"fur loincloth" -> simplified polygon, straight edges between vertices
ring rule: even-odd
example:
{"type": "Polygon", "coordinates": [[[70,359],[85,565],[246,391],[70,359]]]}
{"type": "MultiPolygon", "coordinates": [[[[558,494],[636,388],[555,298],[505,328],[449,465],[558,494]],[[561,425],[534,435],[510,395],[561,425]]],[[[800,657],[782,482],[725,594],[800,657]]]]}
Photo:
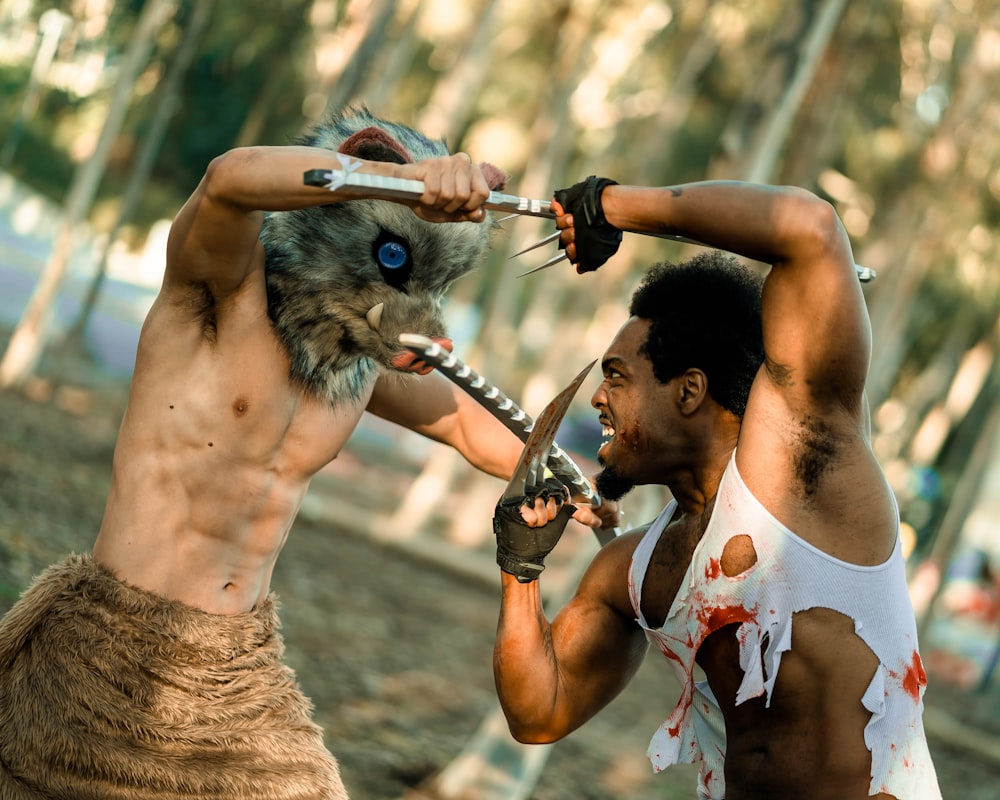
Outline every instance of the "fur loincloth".
{"type": "Polygon", "coordinates": [[[183,797],[226,800],[347,800],[336,761],[323,746],[321,730],[311,721],[312,706],[299,689],[293,671],[282,663],[283,646],[273,599],[249,613],[232,616],[212,615],[124,584],[85,556],[74,556],[42,573],[0,623],[0,800],[173,800],[183,797]]]}

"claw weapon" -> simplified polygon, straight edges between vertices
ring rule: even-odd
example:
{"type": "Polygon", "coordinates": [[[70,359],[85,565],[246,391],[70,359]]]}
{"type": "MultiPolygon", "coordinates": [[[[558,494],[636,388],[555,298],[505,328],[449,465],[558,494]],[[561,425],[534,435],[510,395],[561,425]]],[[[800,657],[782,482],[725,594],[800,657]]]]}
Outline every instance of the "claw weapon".
{"type": "MultiPolygon", "coordinates": [[[[303,176],[305,185],[327,188],[331,191],[344,191],[349,194],[353,190],[359,194],[394,201],[417,202],[424,191],[424,182],[351,171],[345,162],[343,170],[315,169],[306,171],[303,176]]],[[[490,210],[510,212],[511,216],[530,216],[554,219],[556,215],[552,210],[550,201],[540,200],[492,191],[483,206],[490,210]]],[[[707,247],[703,242],[678,235],[640,231],[630,231],[673,241],[707,247]]],[[[542,264],[518,276],[522,277],[542,270],[569,258],[564,252],[551,258],[542,264]]],[[[865,283],[873,280],[876,274],[874,270],[855,264],[855,269],[860,281],[865,283]]],[[[559,231],[515,254],[512,258],[545,245],[557,239],[559,231]]]]}
{"type": "MultiPolygon", "coordinates": [[[[538,424],[495,385],[473,370],[453,354],[428,337],[416,334],[400,334],[399,339],[400,343],[417,355],[466,392],[521,440],[527,442],[538,424]]],[[[541,462],[542,472],[547,465],[553,474],[595,506],[601,505],[602,500],[580,468],[564,450],[555,442],[553,430],[553,440],[549,442],[546,459],[541,462]]],[[[595,534],[602,545],[614,538],[619,531],[594,530],[595,534]]],[[[573,395],[592,365],[593,361],[574,384],[573,395]]],[[[559,417],[560,422],[566,410],[559,417]]]]}
{"type": "Polygon", "coordinates": [[[516,469],[501,497],[505,500],[536,494],[545,481],[547,464],[550,452],[554,446],[555,435],[579,387],[597,360],[591,362],[548,404],[533,424],[527,438],[516,469]]]}

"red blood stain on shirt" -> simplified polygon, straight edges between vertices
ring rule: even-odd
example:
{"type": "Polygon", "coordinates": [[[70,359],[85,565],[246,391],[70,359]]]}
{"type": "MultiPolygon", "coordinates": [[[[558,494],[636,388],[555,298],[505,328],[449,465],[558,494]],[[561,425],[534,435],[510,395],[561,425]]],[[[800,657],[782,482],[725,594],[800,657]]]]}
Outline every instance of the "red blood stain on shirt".
{"type": "Polygon", "coordinates": [[[713,580],[719,578],[722,572],[720,559],[714,558],[709,558],[708,562],[705,569],[705,578],[708,580],[713,580]]]}
{"type": "Polygon", "coordinates": [[[742,623],[756,619],[756,611],[746,608],[741,605],[731,605],[716,607],[703,607],[698,610],[697,615],[698,621],[705,630],[706,635],[711,633],[727,625],[735,623],[742,623]]]}
{"type": "Polygon", "coordinates": [[[921,688],[927,685],[927,678],[918,653],[915,650],[912,655],[912,662],[907,668],[902,680],[902,687],[904,691],[912,697],[915,701],[919,701],[921,688]]]}

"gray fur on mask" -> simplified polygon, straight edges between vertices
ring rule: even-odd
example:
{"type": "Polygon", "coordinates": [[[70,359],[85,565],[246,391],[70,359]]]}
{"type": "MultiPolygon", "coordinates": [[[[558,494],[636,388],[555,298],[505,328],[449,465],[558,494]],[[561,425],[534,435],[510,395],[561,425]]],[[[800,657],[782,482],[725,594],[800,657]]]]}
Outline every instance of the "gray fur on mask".
{"type": "MultiPolygon", "coordinates": [[[[446,336],[441,310],[442,297],[454,281],[481,264],[490,244],[490,223],[431,223],[421,220],[406,206],[386,201],[351,200],[313,208],[266,214],[260,238],[266,252],[266,278],[269,316],[290,357],[291,378],[312,394],[326,398],[332,405],[357,401],[374,381],[380,365],[392,370],[391,359],[403,351],[397,340],[400,333],[446,336]],[[383,305],[377,331],[365,317],[378,303],[383,305]],[[379,263],[380,247],[391,256],[389,265],[379,263]]],[[[369,160],[405,163],[449,154],[444,142],[431,140],[411,128],[379,119],[363,109],[351,109],[324,122],[300,138],[296,144],[328,148],[369,160]]],[[[503,189],[506,177],[494,166],[483,164],[482,168],[492,189],[503,189]]]]}

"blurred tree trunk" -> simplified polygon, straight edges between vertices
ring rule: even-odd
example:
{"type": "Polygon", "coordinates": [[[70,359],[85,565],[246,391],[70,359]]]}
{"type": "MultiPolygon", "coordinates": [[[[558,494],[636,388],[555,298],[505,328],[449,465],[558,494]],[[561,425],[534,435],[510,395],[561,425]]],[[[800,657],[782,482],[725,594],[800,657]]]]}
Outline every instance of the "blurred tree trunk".
{"type": "Polygon", "coordinates": [[[426,6],[425,0],[417,0],[409,15],[397,21],[397,29],[386,57],[363,77],[363,83],[359,91],[359,98],[377,114],[386,105],[410,67],[421,43],[417,30],[426,6]]]}
{"type": "Polygon", "coordinates": [[[629,174],[648,175],[650,184],[672,184],[677,182],[676,177],[669,174],[670,167],[679,156],[675,144],[677,133],[688,118],[697,97],[698,87],[706,71],[719,49],[718,24],[721,14],[709,14],[706,5],[707,0],[685,3],[682,10],[686,18],[678,22],[685,39],[690,41],[675,78],[671,82],[669,92],[661,104],[659,113],[646,126],[643,135],[644,145],[633,150],[639,161],[630,165],[629,174]],[[688,30],[689,20],[694,20],[694,30],[688,30]]]}
{"type": "Polygon", "coordinates": [[[271,117],[275,101],[288,87],[293,76],[291,61],[282,61],[271,66],[263,86],[255,95],[253,102],[233,143],[233,147],[242,147],[253,146],[261,143],[262,134],[271,117]]]}
{"type": "Polygon", "coordinates": [[[50,9],[42,13],[38,25],[40,37],[36,49],[33,64],[18,113],[0,151],[0,169],[7,169],[13,162],[18,145],[25,126],[37,109],[41,92],[41,85],[51,65],[63,33],[73,21],[69,16],[55,9],[50,9]]]}
{"type": "Polygon", "coordinates": [[[385,43],[385,31],[397,10],[398,0],[357,0],[350,4],[345,20],[336,31],[338,47],[343,53],[343,66],[339,69],[320,76],[320,91],[327,95],[325,106],[319,116],[321,118],[340,111],[356,98],[356,94],[370,72],[380,50],[385,43]]]}
{"type": "Polygon", "coordinates": [[[90,210],[116,138],[121,129],[136,79],[148,61],[156,34],[174,12],[175,0],[147,0],[138,21],[112,94],[104,124],[93,153],[77,170],[69,190],[60,229],[52,253],[22,317],[12,335],[0,366],[0,389],[24,382],[36,368],[46,341],[52,310],[68,267],[76,227],[85,220],[90,210]]]}
{"type": "Polygon", "coordinates": [[[473,115],[475,104],[493,65],[492,56],[501,18],[496,0],[484,0],[474,16],[476,22],[471,34],[465,37],[466,45],[456,60],[436,83],[418,124],[417,128],[431,137],[442,137],[456,148],[473,115]]]}
{"type": "MultiPolygon", "coordinates": [[[[980,132],[991,127],[1000,112],[1000,96],[996,91],[997,63],[983,60],[979,47],[970,47],[963,62],[959,62],[950,100],[932,136],[927,140],[919,154],[920,173],[914,184],[898,195],[898,204],[890,210],[871,248],[885,265],[869,291],[874,346],[869,381],[869,395],[874,409],[889,396],[912,344],[907,335],[913,302],[934,269],[945,270],[948,283],[959,279],[962,260],[980,258],[973,248],[974,230],[988,212],[982,180],[1000,168],[1000,139],[981,136],[980,132]]],[[[985,49],[988,31],[978,37],[985,49]]],[[[919,129],[921,123],[915,119],[912,124],[919,129]]]]}
{"type": "Polygon", "coordinates": [[[990,461],[1000,457],[1000,359],[994,358],[992,369],[979,399],[965,422],[960,439],[952,449],[954,458],[961,464],[955,482],[955,488],[946,506],[945,512],[934,534],[932,547],[928,559],[939,579],[931,598],[918,616],[918,641],[925,642],[935,605],[946,583],[942,578],[961,539],[961,534],[970,510],[975,503],[990,461]]]}
{"type": "Polygon", "coordinates": [[[179,92],[185,75],[193,59],[211,16],[215,0],[200,0],[194,6],[180,42],[163,79],[157,88],[150,125],[139,149],[124,192],[118,216],[100,252],[97,270],[77,318],[69,328],[64,339],[64,345],[75,347],[82,353],[86,352],[84,337],[105,280],[110,252],[122,230],[131,220],[143,191],[146,187],[169,124],[181,101],[179,92]]]}
{"type": "Polygon", "coordinates": [[[747,93],[720,139],[720,149],[710,166],[712,176],[731,178],[739,176],[748,181],[764,183],[772,182],[781,155],[808,88],[813,80],[817,67],[842,15],[847,0],[824,0],[820,5],[811,0],[800,0],[781,12],[762,72],[749,83],[747,93]]]}

